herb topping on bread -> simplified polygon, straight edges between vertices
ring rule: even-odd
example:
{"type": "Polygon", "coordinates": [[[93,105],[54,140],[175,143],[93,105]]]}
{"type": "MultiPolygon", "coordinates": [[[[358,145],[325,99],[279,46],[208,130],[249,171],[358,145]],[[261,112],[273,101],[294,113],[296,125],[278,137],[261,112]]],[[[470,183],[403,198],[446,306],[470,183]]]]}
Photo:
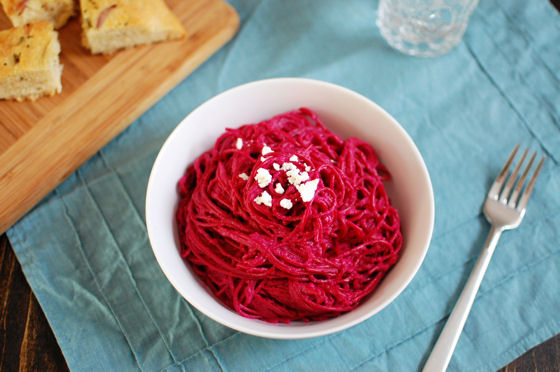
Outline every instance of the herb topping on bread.
{"type": "Polygon", "coordinates": [[[82,43],[94,54],[102,53],[108,54],[117,50],[143,44],[147,44],[162,41],[176,39],[183,37],[185,32],[181,24],[168,7],[163,0],[80,0],[82,28],[83,32],[82,43]]]}
{"type": "Polygon", "coordinates": [[[34,100],[43,95],[52,95],[56,93],[60,93],[62,89],[61,82],[62,66],[59,61],[60,46],[57,32],[53,30],[53,24],[47,21],[40,21],[35,23],[2,31],[0,31],[0,99],[15,99],[19,101],[26,99],[34,100]]]}

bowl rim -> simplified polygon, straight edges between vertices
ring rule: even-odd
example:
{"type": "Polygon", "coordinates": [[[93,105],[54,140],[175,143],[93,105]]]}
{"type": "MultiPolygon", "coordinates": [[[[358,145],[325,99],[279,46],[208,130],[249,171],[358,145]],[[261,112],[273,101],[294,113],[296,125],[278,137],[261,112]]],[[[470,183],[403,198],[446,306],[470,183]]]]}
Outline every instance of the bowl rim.
{"type": "MultiPolygon", "coordinates": [[[[395,300],[410,283],[423,263],[431,242],[435,218],[435,203],[432,182],[424,160],[415,143],[400,123],[374,101],[355,91],[337,84],[315,79],[295,77],[279,77],[252,81],[235,86],[221,92],[204,101],[183,118],[168,135],[160,148],[151,168],[146,190],[145,209],[145,218],[147,234],[151,248],[159,267],[168,281],[183,299],[206,316],[223,325],[240,332],[255,336],[274,339],[300,339],[316,337],[334,333],[350,328],[368,319],[382,310],[395,300]],[[154,171],[162,160],[164,149],[174,140],[175,134],[191,117],[208,105],[235,91],[247,89],[261,85],[287,84],[285,83],[305,84],[318,86],[334,90],[366,103],[371,106],[393,126],[408,144],[414,155],[419,162],[421,172],[428,190],[427,228],[423,240],[422,252],[416,263],[396,290],[376,307],[353,319],[326,329],[298,328],[299,332],[295,333],[265,331],[241,326],[235,322],[226,320],[206,309],[197,299],[187,295],[180,289],[173,276],[169,273],[161,255],[154,245],[154,237],[156,233],[150,220],[152,203],[150,197],[154,182],[154,171]]],[[[262,322],[270,326],[290,327],[283,324],[274,324],[262,322]]],[[[263,322],[255,319],[248,319],[252,321],[263,322]]],[[[214,299],[220,306],[226,307],[214,299]]],[[[329,319],[317,323],[329,322],[329,319]]]]}

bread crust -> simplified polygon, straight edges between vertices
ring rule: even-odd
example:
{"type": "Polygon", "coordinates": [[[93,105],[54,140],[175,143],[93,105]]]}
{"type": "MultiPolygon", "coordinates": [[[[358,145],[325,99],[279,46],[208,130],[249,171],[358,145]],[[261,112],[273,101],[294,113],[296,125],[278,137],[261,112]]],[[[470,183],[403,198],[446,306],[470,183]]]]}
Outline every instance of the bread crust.
{"type": "Polygon", "coordinates": [[[0,98],[21,100],[26,99],[34,100],[43,95],[52,95],[61,91],[61,77],[62,67],[59,61],[60,45],[58,41],[58,34],[53,28],[53,24],[45,20],[0,32],[0,98]]]}
{"type": "Polygon", "coordinates": [[[185,35],[185,30],[179,21],[167,6],[163,0],[80,0],[81,20],[83,34],[82,41],[85,47],[95,54],[100,53],[111,53],[119,49],[166,40],[178,39],[185,35]]]}
{"type": "Polygon", "coordinates": [[[74,0],[0,0],[4,11],[10,20],[13,26],[17,27],[36,22],[40,20],[46,20],[52,22],[57,30],[65,25],[70,17],[75,13],[75,7],[74,0]]]}

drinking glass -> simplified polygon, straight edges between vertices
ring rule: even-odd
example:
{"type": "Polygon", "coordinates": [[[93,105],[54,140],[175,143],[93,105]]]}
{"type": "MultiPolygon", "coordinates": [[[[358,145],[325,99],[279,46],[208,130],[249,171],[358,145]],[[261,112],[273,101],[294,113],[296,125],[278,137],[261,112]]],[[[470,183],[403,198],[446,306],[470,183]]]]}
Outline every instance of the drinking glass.
{"type": "Polygon", "coordinates": [[[377,23],[382,35],[391,46],[404,53],[417,56],[428,57],[435,57],[446,53],[459,43],[467,27],[469,18],[478,3],[478,0],[380,0],[379,5],[377,23]]]}

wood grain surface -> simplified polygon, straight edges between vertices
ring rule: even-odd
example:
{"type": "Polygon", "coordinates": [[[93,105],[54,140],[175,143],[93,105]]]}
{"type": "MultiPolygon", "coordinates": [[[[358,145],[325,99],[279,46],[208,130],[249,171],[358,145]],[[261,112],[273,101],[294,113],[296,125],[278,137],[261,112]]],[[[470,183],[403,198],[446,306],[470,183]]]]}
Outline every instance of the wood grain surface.
{"type": "Polygon", "coordinates": [[[28,286],[19,264],[8,241],[7,237],[4,233],[0,238],[0,371],[42,371],[46,372],[55,371],[63,372],[69,370],[48,323],[35,297],[28,286]]]}
{"type": "MultiPolygon", "coordinates": [[[[127,49],[109,56],[101,55],[93,56],[81,46],[79,21],[75,18],[60,31],[61,62],[64,66],[62,78],[63,89],[62,94],[41,98],[34,102],[0,101],[0,200],[0,234],[7,229],[84,162],[137,118],[229,40],[237,31],[239,19],[235,10],[223,0],[165,0],[186,29],[187,36],[183,39],[127,49]]],[[[9,27],[8,21],[4,16],[0,21],[0,29],[9,27]]]]}
{"type": "MultiPolygon", "coordinates": [[[[5,234],[0,236],[0,371],[41,371],[45,372],[58,371],[63,372],[69,370],[46,319],[40,308],[23,275],[7,238],[5,234]]],[[[527,371],[554,372],[560,371],[560,335],[557,335],[527,352],[498,371],[501,372],[523,372],[527,371]]],[[[556,8],[560,10],[560,0],[550,0],[556,8]]]]}

